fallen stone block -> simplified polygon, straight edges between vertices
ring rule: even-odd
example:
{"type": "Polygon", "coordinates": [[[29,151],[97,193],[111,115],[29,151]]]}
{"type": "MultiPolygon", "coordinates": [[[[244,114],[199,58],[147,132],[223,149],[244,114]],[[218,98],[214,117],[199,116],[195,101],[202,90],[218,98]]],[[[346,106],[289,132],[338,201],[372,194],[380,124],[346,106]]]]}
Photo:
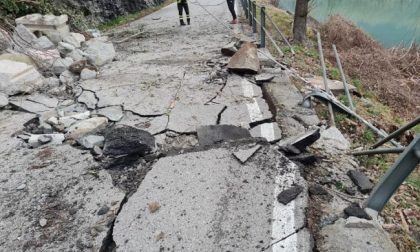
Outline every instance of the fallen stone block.
{"type": "Polygon", "coordinates": [[[303,191],[303,187],[298,185],[294,186],[292,186],[292,187],[279,193],[277,197],[278,202],[282,203],[283,205],[287,205],[288,203],[292,201],[303,191]]]}
{"type": "Polygon", "coordinates": [[[345,215],[349,217],[352,216],[359,218],[365,219],[368,220],[372,220],[372,217],[366,213],[364,209],[363,209],[356,203],[352,203],[351,205],[344,209],[344,211],[345,215]]]}
{"type": "Polygon", "coordinates": [[[310,195],[329,195],[328,191],[321,186],[322,185],[314,184],[316,185],[311,185],[308,190],[310,195]]]}
{"type": "Polygon", "coordinates": [[[345,227],[348,228],[374,228],[375,226],[374,222],[369,220],[364,219],[355,217],[354,216],[350,216],[346,221],[345,223],[345,227]]]}
{"type": "Polygon", "coordinates": [[[151,153],[155,148],[155,139],[151,134],[146,131],[141,130],[133,127],[122,125],[117,125],[112,129],[107,132],[105,136],[104,155],[110,156],[114,156],[136,154],[140,156],[144,156],[151,153]]]}
{"type": "Polygon", "coordinates": [[[273,143],[277,142],[278,141],[282,138],[282,132],[277,123],[265,123],[259,125],[255,127],[250,130],[252,137],[258,137],[265,138],[268,142],[273,143]]]}
{"type": "Polygon", "coordinates": [[[87,48],[84,52],[88,55],[87,57],[90,63],[95,65],[99,67],[111,62],[114,58],[116,54],[114,47],[111,43],[106,43],[97,38],[95,38],[86,42],[87,46],[87,48]]]}
{"type": "Polygon", "coordinates": [[[8,105],[9,101],[8,98],[8,96],[2,93],[0,93],[0,108],[2,108],[8,105]]]}
{"type": "Polygon", "coordinates": [[[56,44],[63,40],[61,39],[69,33],[69,26],[67,25],[68,17],[67,15],[56,16],[52,15],[43,15],[36,13],[21,17],[15,20],[16,24],[21,24],[28,28],[32,32],[46,35],[50,40],[56,44]]]}
{"type": "Polygon", "coordinates": [[[255,74],[260,70],[260,63],[257,54],[257,48],[254,44],[250,43],[244,43],[241,47],[230,60],[228,64],[228,68],[230,71],[242,74],[246,73],[255,74]]]}
{"type": "Polygon", "coordinates": [[[243,164],[246,163],[261,147],[260,145],[257,145],[251,148],[244,149],[242,148],[232,154],[243,164]]]}
{"type": "Polygon", "coordinates": [[[321,242],[317,244],[319,251],[347,251],[362,252],[366,251],[373,252],[398,252],[398,250],[389,237],[389,235],[380,228],[349,228],[345,227],[346,220],[340,218],[331,225],[327,225],[323,228],[322,228],[320,233],[322,238],[321,242]]]}
{"type": "Polygon", "coordinates": [[[302,152],[297,148],[292,145],[288,144],[290,145],[285,145],[279,146],[278,150],[282,152],[287,156],[293,156],[301,154],[302,152]]]}
{"type": "Polygon", "coordinates": [[[117,122],[121,120],[123,116],[124,116],[122,107],[120,106],[109,106],[111,107],[107,107],[99,109],[96,112],[96,114],[107,117],[110,121],[117,122]]]}
{"type": "Polygon", "coordinates": [[[233,141],[252,137],[248,130],[240,127],[229,125],[211,125],[209,126],[204,126],[197,128],[198,141],[200,146],[209,146],[227,141],[233,141]]]}
{"type": "Polygon", "coordinates": [[[77,98],[77,101],[84,104],[90,109],[95,109],[98,102],[98,101],[94,93],[90,91],[83,91],[81,95],[77,98]]]}
{"type": "Polygon", "coordinates": [[[228,44],[221,49],[221,53],[225,56],[226,56],[230,57],[234,55],[238,50],[236,47],[236,43],[234,42],[232,42],[228,44]]]}
{"type": "Polygon", "coordinates": [[[85,136],[77,140],[78,143],[82,146],[87,149],[91,149],[95,147],[95,146],[99,146],[99,147],[103,146],[105,139],[103,136],[93,135],[87,135],[89,136],[85,136]]]}
{"type": "Polygon", "coordinates": [[[59,42],[57,48],[57,49],[63,57],[65,57],[70,53],[74,51],[77,48],[72,45],[68,43],[63,42],[59,42]]]}
{"type": "Polygon", "coordinates": [[[305,133],[297,137],[293,137],[289,139],[285,140],[285,142],[281,144],[283,145],[291,145],[298,149],[302,152],[304,152],[308,146],[309,146],[316,142],[320,137],[320,129],[316,129],[318,130],[310,131],[312,132],[305,133]]]}
{"type": "Polygon", "coordinates": [[[66,58],[60,58],[55,61],[52,67],[52,70],[54,74],[58,76],[62,74],[64,71],[68,70],[70,66],[73,62],[73,59],[68,57],[66,58]]]}
{"type": "Polygon", "coordinates": [[[45,36],[40,36],[42,37],[36,38],[36,39],[32,41],[32,46],[37,49],[40,50],[46,50],[55,49],[55,45],[45,36]]]}
{"type": "Polygon", "coordinates": [[[79,77],[68,70],[66,70],[61,74],[59,78],[62,84],[66,85],[70,85],[77,81],[78,81],[79,77]]]}
{"type": "Polygon", "coordinates": [[[265,73],[261,73],[263,74],[259,74],[255,76],[255,81],[258,83],[269,82],[274,79],[275,76],[271,74],[265,73]]]}
{"type": "Polygon", "coordinates": [[[13,39],[16,43],[18,46],[16,49],[20,52],[24,52],[25,48],[25,46],[31,46],[34,40],[38,39],[37,38],[32,32],[32,31],[28,29],[28,28],[21,24],[17,24],[17,26],[15,28],[13,35],[13,39]]]}
{"type": "Polygon", "coordinates": [[[82,60],[87,59],[88,55],[84,52],[79,49],[76,49],[71,52],[67,54],[67,58],[68,57],[72,58],[75,62],[82,60]]]}
{"type": "Polygon", "coordinates": [[[63,37],[63,42],[71,45],[75,47],[75,48],[79,48],[81,47],[81,43],[86,41],[86,39],[83,34],[77,33],[69,33],[63,37]]]}
{"type": "MultiPolygon", "coordinates": [[[[344,85],[342,81],[334,80],[327,79],[328,84],[328,88],[334,93],[338,94],[339,93],[344,93],[344,85]]],[[[306,78],[307,81],[314,87],[318,89],[325,90],[325,86],[324,81],[322,76],[315,76],[311,78],[306,78]]],[[[349,83],[346,85],[348,85],[349,91],[353,91],[357,88],[349,83]]]]}
{"type": "Polygon", "coordinates": [[[356,186],[358,187],[359,191],[365,194],[370,192],[373,189],[374,185],[367,176],[363,173],[359,171],[353,170],[347,172],[347,174],[356,186]]]}
{"type": "Polygon", "coordinates": [[[290,160],[293,161],[298,162],[304,165],[313,165],[316,161],[317,163],[317,159],[313,154],[307,153],[303,153],[298,155],[289,157],[290,160]]]}
{"type": "Polygon", "coordinates": [[[35,90],[41,87],[43,83],[43,78],[39,72],[31,65],[25,63],[8,60],[0,60],[0,91],[8,95],[14,95],[22,93],[31,93],[35,90]]]}
{"type": "Polygon", "coordinates": [[[53,145],[61,145],[65,139],[65,138],[64,134],[42,134],[40,135],[31,135],[29,139],[28,138],[28,143],[31,147],[36,148],[47,143],[53,145]]]}
{"type": "Polygon", "coordinates": [[[108,119],[104,117],[97,117],[88,119],[80,121],[79,121],[70,126],[68,130],[67,131],[66,138],[71,139],[75,140],[80,138],[88,134],[101,130],[105,128],[108,122],[108,119]]]}
{"type": "Polygon", "coordinates": [[[80,75],[80,79],[83,80],[95,79],[97,76],[97,72],[86,68],[84,68],[81,73],[80,75]]]}

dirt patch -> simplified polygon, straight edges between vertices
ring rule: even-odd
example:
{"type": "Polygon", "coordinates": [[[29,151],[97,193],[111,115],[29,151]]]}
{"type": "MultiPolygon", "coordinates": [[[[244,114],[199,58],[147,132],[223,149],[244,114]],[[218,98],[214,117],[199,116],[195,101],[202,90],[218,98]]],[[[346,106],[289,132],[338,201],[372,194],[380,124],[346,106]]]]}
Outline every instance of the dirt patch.
{"type": "Polygon", "coordinates": [[[415,118],[420,112],[420,48],[414,45],[408,49],[399,48],[387,49],[382,46],[362,31],[355,25],[339,16],[332,16],[327,23],[323,24],[320,28],[323,39],[323,44],[325,51],[325,57],[331,62],[335,62],[334,53],[332,49],[332,43],[337,46],[344,69],[351,78],[360,80],[365,88],[370,91],[374,91],[381,102],[387,105],[396,112],[409,119],[415,118]]]}

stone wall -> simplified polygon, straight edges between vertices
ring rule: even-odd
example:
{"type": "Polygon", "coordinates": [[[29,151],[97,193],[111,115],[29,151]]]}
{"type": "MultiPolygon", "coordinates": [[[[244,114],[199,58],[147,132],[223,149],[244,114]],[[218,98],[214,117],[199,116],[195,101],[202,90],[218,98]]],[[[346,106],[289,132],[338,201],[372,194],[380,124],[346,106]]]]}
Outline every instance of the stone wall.
{"type": "Polygon", "coordinates": [[[105,22],[117,17],[123,15],[141,10],[164,2],[164,0],[51,0],[54,2],[61,8],[67,9],[77,10],[76,14],[85,16],[90,22],[95,23],[105,22]]]}

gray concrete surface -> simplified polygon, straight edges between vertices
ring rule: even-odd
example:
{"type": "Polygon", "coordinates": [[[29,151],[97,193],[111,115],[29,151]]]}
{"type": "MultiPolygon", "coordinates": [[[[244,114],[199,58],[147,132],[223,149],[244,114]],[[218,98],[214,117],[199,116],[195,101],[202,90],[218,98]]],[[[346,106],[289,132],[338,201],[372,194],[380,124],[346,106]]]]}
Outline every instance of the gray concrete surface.
{"type": "Polygon", "coordinates": [[[252,156],[245,164],[241,164],[232,154],[244,147],[238,146],[191,153],[161,159],[152,168],[137,191],[128,201],[116,221],[113,234],[117,247],[117,251],[159,251],[159,249],[181,251],[259,251],[265,250],[279,251],[280,246],[284,246],[285,251],[303,251],[296,248],[299,232],[293,237],[295,231],[304,226],[304,208],[307,197],[305,192],[287,206],[280,205],[276,200],[277,193],[294,184],[305,184],[298,174],[298,168],[270,146],[265,146],[252,156]],[[156,201],[161,207],[157,212],[151,212],[147,206],[156,201]],[[283,237],[291,236],[278,243],[283,237]]]}

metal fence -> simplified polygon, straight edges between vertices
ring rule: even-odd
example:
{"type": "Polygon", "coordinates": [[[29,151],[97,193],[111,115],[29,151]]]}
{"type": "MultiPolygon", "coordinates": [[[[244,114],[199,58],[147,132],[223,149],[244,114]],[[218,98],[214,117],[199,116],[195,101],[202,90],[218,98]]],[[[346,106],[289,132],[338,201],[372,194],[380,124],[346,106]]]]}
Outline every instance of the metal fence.
{"type": "Polygon", "coordinates": [[[283,52],[280,48],[276,41],[271,34],[267,29],[266,25],[266,21],[269,21],[274,28],[274,29],[281,37],[290,49],[291,52],[294,56],[295,52],[293,48],[286,37],[271,17],[267,14],[265,6],[256,5],[256,1],[248,0],[241,0],[242,5],[245,16],[249,23],[252,28],[252,32],[255,34],[259,33],[260,47],[265,49],[266,45],[266,38],[268,38],[280,56],[284,56],[283,52]],[[258,8],[260,14],[258,19],[257,12],[258,8]]]}

